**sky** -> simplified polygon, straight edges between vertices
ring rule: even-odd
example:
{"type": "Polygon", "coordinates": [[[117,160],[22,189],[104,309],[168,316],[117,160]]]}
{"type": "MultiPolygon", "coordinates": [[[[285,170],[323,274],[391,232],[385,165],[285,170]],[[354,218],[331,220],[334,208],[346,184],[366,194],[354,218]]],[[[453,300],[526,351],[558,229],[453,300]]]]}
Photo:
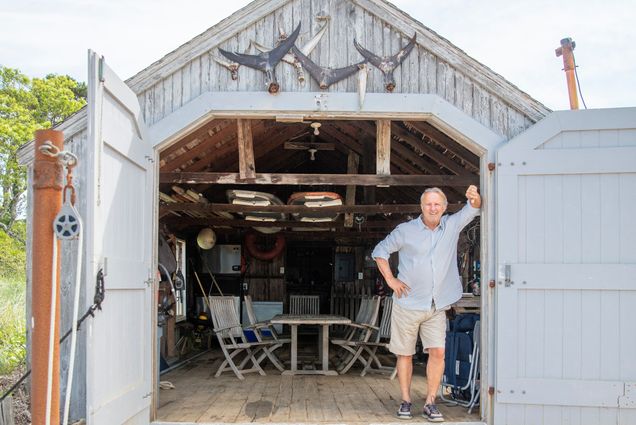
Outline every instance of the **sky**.
{"type": "MultiPolygon", "coordinates": [[[[576,43],[575,54],[582,94],[588,108],[636,107],[636,0],[480,0],[393,0],[395,5],[553,110],[568,109],[569,104],[562,59],[554,56],[562,38],[571,37],[576,43]]],[[[0,0],[0,65],[18,69],[31,77],[42,77],[50,73],[69,75],[80,81],[86,81],[87,49],[92,49],[105,56],[107,62],[123,79],[127,79],[247,4],[249,0],[0,0]]]]}

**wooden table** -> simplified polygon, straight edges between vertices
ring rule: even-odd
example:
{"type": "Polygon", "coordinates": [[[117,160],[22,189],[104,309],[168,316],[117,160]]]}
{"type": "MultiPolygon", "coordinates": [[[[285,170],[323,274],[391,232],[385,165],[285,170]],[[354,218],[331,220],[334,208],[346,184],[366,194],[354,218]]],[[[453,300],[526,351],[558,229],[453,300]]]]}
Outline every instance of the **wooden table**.
{"type": "Polygon", "coordinates": [[[479,313],[481,306],[481,300],[480,296],[475,296],[473,297],[463,297],[459,300],[452,306],[457,313],[465,313],[474,312],[479,313]]]}
{"type": "Polygon", "coordinates": [[[300,315],[280,314],[273,317],[270,321],[272,324],[289,325],[291,329],[291,369],[283,372],[284,375],[310,374],[333,375],[339,375],[335,370],[329,370],[329,326],[351,324],[351,319],[342,316],[322,314],[314,315],[300,315]],[[298,325],[320,325],[320,333],[319,340],[321,348],[319,349],[321,356],[322,370],[298,370],[297,363],[298,325]]]}

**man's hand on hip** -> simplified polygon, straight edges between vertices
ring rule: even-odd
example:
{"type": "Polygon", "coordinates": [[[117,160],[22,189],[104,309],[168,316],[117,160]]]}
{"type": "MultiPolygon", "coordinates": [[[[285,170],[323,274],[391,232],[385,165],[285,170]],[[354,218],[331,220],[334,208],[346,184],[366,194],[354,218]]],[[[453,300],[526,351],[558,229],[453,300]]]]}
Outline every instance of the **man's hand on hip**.
{"type": "Polygon", "coordinates": [[[412,289],[398,278],[394,278],[392,279],[388,279],[387,282],[388,286],[392,289],[399,299],[403,296],[407,296],[409,291],[412,289]]]}

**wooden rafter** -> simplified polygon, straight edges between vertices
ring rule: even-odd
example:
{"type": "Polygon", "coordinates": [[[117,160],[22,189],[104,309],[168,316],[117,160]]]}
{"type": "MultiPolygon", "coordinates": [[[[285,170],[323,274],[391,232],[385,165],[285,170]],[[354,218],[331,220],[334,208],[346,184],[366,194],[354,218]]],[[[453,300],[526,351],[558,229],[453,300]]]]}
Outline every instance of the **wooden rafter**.
{"type": "Polygon", "coordinates": [[[235,127],[232,125],[228,125],[215,132],[209,130],[203,135],[201,137],[200,143],[177,156],[174,157],[162,165],[161,169],[167,171],[172,171],[181,168],[190,161],[204,155],[205,152],[210,151],[213,146],[212,140],[219,140],[225,143],[232,139],[235,133],[235,127]]]}
{"type": "Polygon", "coordinates": [[[187,149],[187,146],[194,141],[205,137],[211,133],[217,133],[231,124],[232,120],[213,120],[200,128],[185,136],[180,140],[165,149],[160,153],[162,160],[170,160],[171,155],[181,149],[187,149]],[[213,130],[218,127],[217,131],[213,130]]]}
{"type": "MultiPolygon", "coordinates": [[[[190,171],[194,172],[206,170],[210,167],[210,164],[218,164],[222,162],[221,158],[231,156],[235,159],[237,159],[235,154],[237,150],[237,136],[236,126],[233,126],[233,131],[230,135],[223,139],[214,139],[208,142],[208,148],[204,154],[190,164],[185,167],[184,171],[190,171]]],[[[267,130],[267,127],[263,121],[252,122],[252,137],[254,139],[267,130]]]]}
{"type": "Polygon", "coordinates": [[[392,127],[392,133],[395,137],[404,142],[412,149],[416,155],[420,152],[439,164],[454,174],[461,175],[469,174],[469,171],[461,165],[445,155],[429,146],[424,142],[406,130],[401,128],[397,123],[394,123],[392,127]]]}
{"type": "Polygon", "coordinates": [[[442,132],[426,122],[418,121],[405,121],[404,125],[415,129],[422,135],[427,137],[435,144],[451,152],[471,166],[474,171],[479,171],[479,157],[475,154],[442,132]]]}

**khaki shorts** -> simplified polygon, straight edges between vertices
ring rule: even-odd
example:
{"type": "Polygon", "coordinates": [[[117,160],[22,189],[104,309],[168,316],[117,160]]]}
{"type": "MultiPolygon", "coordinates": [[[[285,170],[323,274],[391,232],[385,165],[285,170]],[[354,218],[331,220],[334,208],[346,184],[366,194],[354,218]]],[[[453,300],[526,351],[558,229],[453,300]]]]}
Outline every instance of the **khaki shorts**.
{"type": "Polygon", "coordinates": [[[407,356],[416,354],[416,345],[418,334],[419,334],[424,350],[431,348],[445,348],[446,326],[446,317],[445,310],[438,310],[434,309],[429,311],[408,310],[400,307],[397,303],[394,302],[391,317],[391,337],[388,350],[397,355],[403,355],[407,356]]]}

